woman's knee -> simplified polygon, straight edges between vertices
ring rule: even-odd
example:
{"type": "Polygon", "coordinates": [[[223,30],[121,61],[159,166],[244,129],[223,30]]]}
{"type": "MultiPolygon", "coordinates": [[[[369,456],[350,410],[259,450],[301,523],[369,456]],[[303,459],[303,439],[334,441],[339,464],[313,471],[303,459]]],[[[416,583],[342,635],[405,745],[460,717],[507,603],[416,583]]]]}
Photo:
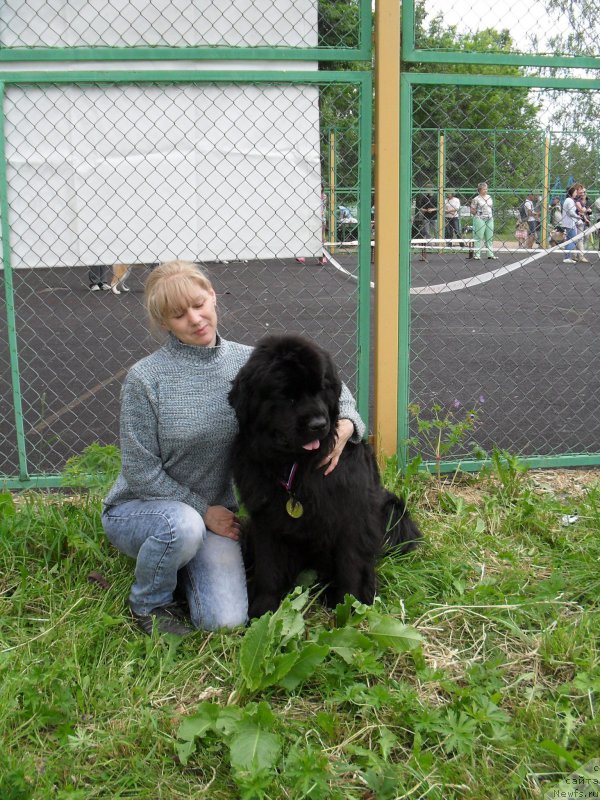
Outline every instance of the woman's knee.
{"type": "Polygon", "coordinates": [[[179,551],[181,558],[181,563],[185,563],[193,558],[202,544],[206,534],[206,527],[200,514],[190,506],[181,502],[175,502],[163,510],[162,515],[166,523],[165,528],[156,534],[156,538],[168,538],[170,545],[175,547],[179,551]]]}

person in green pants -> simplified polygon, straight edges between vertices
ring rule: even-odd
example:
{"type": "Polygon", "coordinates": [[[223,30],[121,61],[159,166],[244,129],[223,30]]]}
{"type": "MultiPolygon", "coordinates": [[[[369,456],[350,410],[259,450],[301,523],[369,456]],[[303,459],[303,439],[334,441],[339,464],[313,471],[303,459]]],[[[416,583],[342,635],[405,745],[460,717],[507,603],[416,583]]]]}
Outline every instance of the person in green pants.
{"type": "Polygon", "coordinates": [[[493,251],[493,235],[494,231],[493,210],[493,200],[487,192],[488,186],[486,182],[482,182],[478,184],[478,194],[471,200],[471,213],[473,216],[473,235],[475,242],[475,259],[480,259],[482,243],[484,243],[488,254],[488,259],[497,259],[493,251]]]}

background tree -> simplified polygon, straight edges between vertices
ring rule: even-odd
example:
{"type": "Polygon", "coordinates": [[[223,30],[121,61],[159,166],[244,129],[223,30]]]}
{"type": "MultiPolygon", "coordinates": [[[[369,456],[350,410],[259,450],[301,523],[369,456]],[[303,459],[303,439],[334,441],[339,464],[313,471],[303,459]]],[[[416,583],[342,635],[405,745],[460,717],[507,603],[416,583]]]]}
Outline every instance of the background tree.
{"type": "MultiPolygon", "coordinates": [[[[329,194],[330,137],[333,132],[335,143],[335,155],[336,205],[357,206],[359,174],[358,150],[359,144],[359,119],[358,112],[359,90],[354,85],[335,84],[322,86],[320,93],[321,148],[321,160],[322,174],[325,178],[325,190],[329,194]]],[[[319,46],[332,48],[357,47],[359,42],[359,0],[319,0],[319,46]]],[[[318,68],[323,71],[354,71],[369,70],[372,66],[369,62],[321,61],[318,68]]]]}
{"type": "MultiPolygon", "coordinates": [[[[573,91],[549,90],[546,94],[546,102],[549,110],[550,126],[556,132],[553,153],[554,172],[561,176],[572,176],[594,188],[596,192],[600,191],[600,168],[598,150],[600,143],[600,131],[598,123],[600,116],[600,92],[589,90],[573,91]]],[[[554,31],[544,46],[536,35],[531,35],[532,46],[537,49],[541,47],[551,53],[594,57],[598,60],[600,29],[600,4],[595,0],[546,0],[546,10],[554,31]]],[[[573,75],[573,70],[561,68],[544,70],[548,74],[562,77],[573,75]]],[[[586,78],[599,77],[595,70],[576,72],[586,78]]]]}
{"type": "MultiPolygon", "coordinates": [[[[543,129],[539,118],[540,104],[529,89],[486,86],[438,86],[418,85],[414,89],[413,124],[414,128],[413,167],[413,181],[416,186],[436,185],[438,181],[437,170],[438,135],[445,130],[446,184],[455,188],[475,188],[479,181],[486,180],[496,189],[501,188],[507,191],[539,187],[543,172],[543,129]]],[[[441,13],[426,23],[424,2],[420,2],[416,7],[417,40],[421,49],[482,52],[494,51],[511,52],[514,46],[508,30],[485,29],[474,33],[459,33],[456,26],[445,27],[441,13]]],[[[522,68],[515,66],[416,63],[404,67],[410,71],[517,76],[524,74],[522,68]]]]}

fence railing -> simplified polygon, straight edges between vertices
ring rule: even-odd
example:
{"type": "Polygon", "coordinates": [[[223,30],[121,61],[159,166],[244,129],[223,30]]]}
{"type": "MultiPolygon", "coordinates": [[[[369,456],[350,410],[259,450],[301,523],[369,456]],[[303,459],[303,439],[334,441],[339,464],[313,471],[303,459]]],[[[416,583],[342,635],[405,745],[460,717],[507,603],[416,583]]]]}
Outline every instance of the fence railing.
{"type": "MultiPolygon", "coordinates": [[[[410,371],[410,383],[400,388],[399,447],[405,459],[417,453],[446,469],[478,469],[493,447],[506,449],[542,466],[565,466],[600,463],[598,422],[594,406],[600,357],[594,312],[600,291],[598,241],[591,233],[600,211],[590,213],[590,236],[582,226],[577,249],[566,251],[564,242],[551,244],[541,234],[542,221],[550,228],[549,209],[540,204],[553,190],[548,159],[528,147],[525,135],[521,150],[509,150],[517,186],[522,174],[531,174],[532,161],[539,180],[529,183],[529,191],[539,190],[537,214],[525,222],[523,239],[517,240],[516,193],[493,176],[493,135],[473,128],[473,117],[500,106],[505,120],[531,115],[530,142],[539,138],[535,125],[543,93],[593,93],[600,99],[599,79],[559,79],[494,75],[414,73],[405,71],[402,78],[403,106],[403,151],[412,155],[401,163],[401,197],[417,199],[417,205],[435,208],[420,234],[426,246],[414,247],[414,206],[401,204],[401,300],[411,307],[410,317],[401,316],[400,371],[410,371]],[[488,181],[487,192],[493,203],[488,240],[470,215],[462,223],[474,225],[469,235],[476,240],[475,259],[451,246],[452,240],[427,247],[426,239],[438,236],[437,222],[446,215],[448,162],[440,159],[439,138],[448,127],[455,129],[469,128],[462,140],[476,139],[476,146],[452,151],[452,169],[472,172],[480,182],[488,181]],[[433,174],[430,187],[414,179],[417,164],[427,164],[433,174]],[[450,445],[452,433],[464,419],[473,419],[473,425],[450,445]],[[424,119],[428,135],[410,125],[416,119],[424,119]],[[424,193],[430,198],[427,203],[418,199],[424,193]],[[433,421],[430,429],[419,423],[433,421]]],[[[579,164],[596,164],[593,140],[579,140],[579,164]]],[[[597,200],[597,191],[591,192],[598,175],[575,174],[571,182],[580,181],[589,189],[587,203],[597,200]]],[[[471,215],[471,202],[478,189],[476,180],[460,199],[471,215]]]]}
{"type": "Polygon", "coordinates": [[[317,64],[371,59],[371,6],[369,0],[341,4],[327,0],[263,0],[202,4],[181,0],[146,0],[52,5],[41,0],[12,0],[0,8],[0,204],[2,245],[0,355],[0,479],[6,486],[57,485],[65,460],[91,442],[117,442],[119,387],[129,365],[158,345],[144,323],[140,297],[145,277],[157,262],[175,257],[192,259],[206,268],[220,296],[222,334],[251,343],[269,331],[294,330],[309,334],[332,350],[344,377],[356,393],[363,417],[369,414],[369,303],[359,303],[370,268],[371,72],[316,71],[317,64]],[[346,253],[335,246],[340,236],[340,204],[351,197],[356,210],[358,246],[346,253]],[[352,281],[326,257],[328,247],[349,269],[352,281]],[[329,131],[335,130],[335,148],[330,148],[329,131]],[[335,192],[341,180],[348,192],[335,192]]]}

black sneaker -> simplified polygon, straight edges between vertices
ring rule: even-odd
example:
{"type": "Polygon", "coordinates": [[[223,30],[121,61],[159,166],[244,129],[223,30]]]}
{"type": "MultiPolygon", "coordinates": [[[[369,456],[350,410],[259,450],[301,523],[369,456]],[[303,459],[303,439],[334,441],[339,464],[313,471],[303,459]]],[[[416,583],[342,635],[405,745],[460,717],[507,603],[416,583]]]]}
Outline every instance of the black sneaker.
{"type": "Polygon", "coordinates": [[[155,625],[159,634],[174,634],[180,636],[185,636],[195,632],[195,629],[184,621],[183,613],[181,607],[176,603],[172,603],[166,606],[154,608],[148,615],[142,615],[138,614],[132,610],[131,613],[138,626],[146,635],[151,635],[155,625]]]}

